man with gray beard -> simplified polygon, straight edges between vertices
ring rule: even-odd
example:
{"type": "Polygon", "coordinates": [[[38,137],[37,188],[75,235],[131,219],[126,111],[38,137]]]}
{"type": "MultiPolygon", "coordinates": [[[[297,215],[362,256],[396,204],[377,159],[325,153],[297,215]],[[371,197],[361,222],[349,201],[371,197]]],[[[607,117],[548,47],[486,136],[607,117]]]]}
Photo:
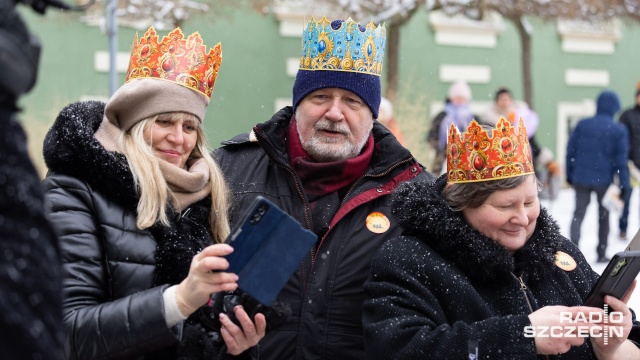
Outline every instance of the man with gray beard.
{"type": "Polygon", "coordinates": [[[350,19],[330,21],[324,18],[319,21],[311,20],[304,32],[300,65],[293,88],[293,106],[284,107],[268,121],[257,125],[250,132],[226,141],[216,154],[233,194],[232,222],[237,222],[257,195],[262,195],[283,209],[318,236],[318,241],[279,294],[278,300],[291,307],[292,315],[284,325],[268,332],[259,345],[261,359],[365,359],[362,334],[363,284],[369,275],[370,263],[374,253],[385,240],[400,235],[401,229],[391,213],[389,194],[402,182],[432,177],[383,125],[376,122],[380,101],[380,74],[384,57],[385,29],[369,23],[365,28],[350,19]]]}

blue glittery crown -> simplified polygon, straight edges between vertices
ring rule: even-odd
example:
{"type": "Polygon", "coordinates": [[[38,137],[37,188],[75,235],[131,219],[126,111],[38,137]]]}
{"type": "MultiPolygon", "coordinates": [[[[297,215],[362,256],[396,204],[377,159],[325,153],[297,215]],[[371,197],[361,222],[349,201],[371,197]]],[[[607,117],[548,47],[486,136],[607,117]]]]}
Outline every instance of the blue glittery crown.
{"type": "Polygon", "coordinates": [[[364,28],[350,18],[345,21],[337,21],[331,22],[324,17],[318,23],[312,18],[303,34],[302,54],[299,69],[304,70],[324,70],[356,72],[380,76],[382,69],[386,39],[386,30],[384,25],[376,27],[372,21],[364,28]]]}

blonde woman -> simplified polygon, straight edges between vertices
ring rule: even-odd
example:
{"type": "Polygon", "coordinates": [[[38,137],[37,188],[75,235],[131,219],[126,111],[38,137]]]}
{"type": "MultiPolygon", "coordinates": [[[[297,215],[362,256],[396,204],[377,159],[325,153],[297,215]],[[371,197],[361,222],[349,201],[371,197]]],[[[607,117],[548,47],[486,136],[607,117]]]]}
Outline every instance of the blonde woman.
{"type": "Polygon", "coordinates": [[[220,315],[221,328],[212,329],[201,324],[202,307],[207,305],[211,293],[236,289],[238,276],[224,271],[230,264],[223,258],[233,249],[222,243],[229,233],[227,189],[219,168],[209,154],[202,124],[221,58],[219,45],[206,53],[197,32],[185,40],[180,29],[175,29],[159,43],[153,27],[139,40],[135,38],[127,81],[106,104],[99,102],[72,103],[61,112],[45,139],[44,156],[50,172],[43,182],[48,214],[60,238],[64,278],[64,319],[69,359],[151,359],[213,359],[242,354],[251,355],[250,349],[264,336],[266,325],[264,314],[251,319],[240,306],[233,310],[241,325],[236,325],[224,314],[220,315]],[[201,63],[194,63],[180,59],[201,59],[201,63]]]}

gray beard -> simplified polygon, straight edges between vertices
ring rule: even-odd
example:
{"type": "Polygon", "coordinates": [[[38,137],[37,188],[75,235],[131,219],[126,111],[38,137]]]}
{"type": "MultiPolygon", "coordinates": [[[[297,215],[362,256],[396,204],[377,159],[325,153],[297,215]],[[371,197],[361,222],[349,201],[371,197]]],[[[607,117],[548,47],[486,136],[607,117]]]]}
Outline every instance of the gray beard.
{"type": "MultiPolygon", "coordinates": [[[[309,141],[305,141],[300,137],[301,144],[304,150],[314,159],[319,162],[330,162],[350,159],[356,157],[362,150],[368,139],[373,123],[371,127],[364,137],[357,144],[348,143],[344,146],[339,147],[334,145],[337,141],[336,139],[317,136],[313,136],[309,141]]],[[[300,129],[298,129],[298,133],[300,134],[300,129]]],[[[300,126],[298,122],[296,126],[300,126]]]]}

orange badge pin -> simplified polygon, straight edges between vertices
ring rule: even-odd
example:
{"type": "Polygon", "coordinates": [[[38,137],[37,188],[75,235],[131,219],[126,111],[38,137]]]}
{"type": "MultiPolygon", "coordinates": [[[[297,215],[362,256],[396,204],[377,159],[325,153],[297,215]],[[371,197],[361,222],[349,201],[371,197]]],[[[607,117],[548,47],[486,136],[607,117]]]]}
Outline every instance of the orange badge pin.
{"type": "Polygon", "coordinates": [[[574,259],[568,254],[561,251],[557,251],[554,256],[555,258],[555,265],[562,269],[566,271],[571,271],[575,269],[577,265],[574,259]]]}
{"type": "Polygon", "coordinates": [[[390,227],[390,222],[388,218],[384,214],[380,212],[372,212],[367,216],[366,221],[366,225],[369,230],[374,233],[380,234],[386,232],[390,227]]]}

